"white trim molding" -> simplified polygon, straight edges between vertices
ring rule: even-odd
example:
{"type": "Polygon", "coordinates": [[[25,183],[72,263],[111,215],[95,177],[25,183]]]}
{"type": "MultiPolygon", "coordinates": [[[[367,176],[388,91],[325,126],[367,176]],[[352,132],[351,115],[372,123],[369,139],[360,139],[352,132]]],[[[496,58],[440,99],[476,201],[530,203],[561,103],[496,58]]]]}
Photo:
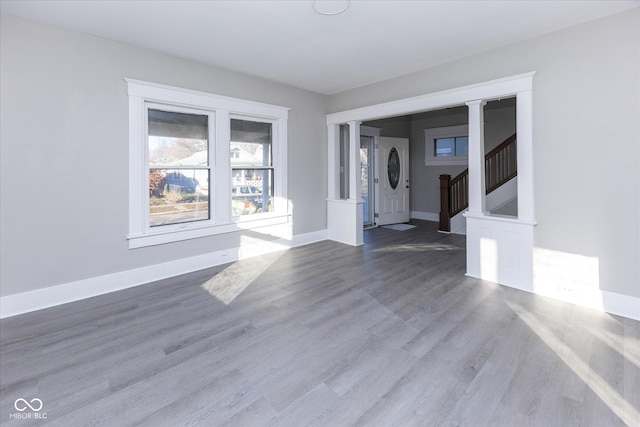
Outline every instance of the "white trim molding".
{"type": "Polygon", "coordinates": [[[483,99],[488,100],[502,98],[515,95],[520,91],[532,91],[532,80],[535,72],[530,72],[517,75],[432,93],[374,105],[328,114],[327,115],[327,125],[343,124],[349,121],[368,121],[390,117],[416,113],[461,105],[470,100],[483,99]]]}
{"type": "Polygon", "coordinates": [[[86,279],[32,291],[5,296],[0,298],[0,318],[6,318],[121,290],[188,273],[244,259],[317,242],[327,240],[327,229],[314,232],[293,236],[289,239],[281,238],[269,241],[256,241],[249,245],[209,253],[111,274],[86,279]]]}

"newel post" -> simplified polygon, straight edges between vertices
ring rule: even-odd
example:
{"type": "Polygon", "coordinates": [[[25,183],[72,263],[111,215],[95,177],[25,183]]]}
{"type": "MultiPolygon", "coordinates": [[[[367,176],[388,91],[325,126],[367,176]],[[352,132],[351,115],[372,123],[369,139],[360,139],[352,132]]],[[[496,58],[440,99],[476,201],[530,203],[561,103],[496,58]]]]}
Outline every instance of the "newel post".
{"type": "Polygon", "coordinates": [[[450,232],[450,221],[449,208],[450,204],[449,195],[449,184],[451,179],[451,175],[443,174],[439,176],[440,182],[440,203],[439,226],[439,231],[450,232]]]}

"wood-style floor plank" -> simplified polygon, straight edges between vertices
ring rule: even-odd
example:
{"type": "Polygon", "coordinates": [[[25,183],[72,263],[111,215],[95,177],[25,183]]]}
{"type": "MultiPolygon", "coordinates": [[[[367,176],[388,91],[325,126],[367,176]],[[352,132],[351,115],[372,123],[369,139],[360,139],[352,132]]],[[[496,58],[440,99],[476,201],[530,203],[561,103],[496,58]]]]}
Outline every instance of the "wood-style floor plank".
{"type": "Polygon", "coordinates": [[[434,222],[412,221],[418,227],[404,232],[380,228],[365,231],[365,245],[357,248],[326,241],[221,266],[0,321],[0,425],[43,425],[43,420],[14,418],[16,399],[42,399],[47,426],[199,425],[208,426],[421,426],[441,425],[494,426],[640,426],[640,322],[592,311],[465,276],[465,237],[438,233],[434,222]]]}

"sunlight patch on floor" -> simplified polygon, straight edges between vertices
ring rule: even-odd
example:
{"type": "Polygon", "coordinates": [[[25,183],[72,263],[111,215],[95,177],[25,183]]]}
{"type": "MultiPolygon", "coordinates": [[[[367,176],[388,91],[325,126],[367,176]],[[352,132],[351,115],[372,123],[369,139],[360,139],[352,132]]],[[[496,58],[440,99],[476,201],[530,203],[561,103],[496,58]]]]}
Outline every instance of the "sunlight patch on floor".
{"type": "MultiPolygon", "coordinates": [[[[619,353],[624,355],[625,359],[640,369],[640,354],[637,352],[629,351],[625,352],[623,337],[619,335],[597,327],[587,327],[590,333],[606,345],[619,353]]],[[[633,337],[632,336],[625,337],[631,348],[640,348],[640,342],[633,337]]]]}
{"type": "Polygon", "coordinates": [[[391,245],[374,250],[374,252],[408,252],[431,251],[458,250],[462,250],[462,248],[452,245],[433,243],[420,243],[416,244],[405,244],[391,245]]]}
{"type": "Polygon", "coordinates": [[[285,251],[278,252],[250,258],[235,262],[223,270],[201,285],[202,288],[221,302],[227,305],[233,301],[261,275],[283,255],[285,251]]]}
{"type": "Polygon", "coordinates": [[[541,322],[523,307],[514,303],[506,302],[525,324],[559,357],[611,410],[624,422],[628,425],[636,425],[640,417],[640,413],[628,402],[599,375],[568,346],[541,322]]]}

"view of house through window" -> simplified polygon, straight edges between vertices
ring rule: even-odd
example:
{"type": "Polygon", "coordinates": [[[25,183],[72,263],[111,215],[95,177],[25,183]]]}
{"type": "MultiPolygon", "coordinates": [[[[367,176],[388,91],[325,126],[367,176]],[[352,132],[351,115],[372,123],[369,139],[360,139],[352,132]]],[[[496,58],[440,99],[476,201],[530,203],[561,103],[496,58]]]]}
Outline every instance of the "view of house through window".
{"type": "Polygon", "coordinates": [[[148,113],[149,210],[149,226],[155,226],[205,220],[210,218],[209,178],[210,174],[209,159],[209,145],[208,116],[149,108],[148,113]]]}
{"type": "Polygon", "coordinates": [[[272,149],[272,123],[259,121],[233,118],[231,124],[230,159],[232,174],[232,214],[236,216],[253,214],[273,211],[274,177],[272,149]]]}

